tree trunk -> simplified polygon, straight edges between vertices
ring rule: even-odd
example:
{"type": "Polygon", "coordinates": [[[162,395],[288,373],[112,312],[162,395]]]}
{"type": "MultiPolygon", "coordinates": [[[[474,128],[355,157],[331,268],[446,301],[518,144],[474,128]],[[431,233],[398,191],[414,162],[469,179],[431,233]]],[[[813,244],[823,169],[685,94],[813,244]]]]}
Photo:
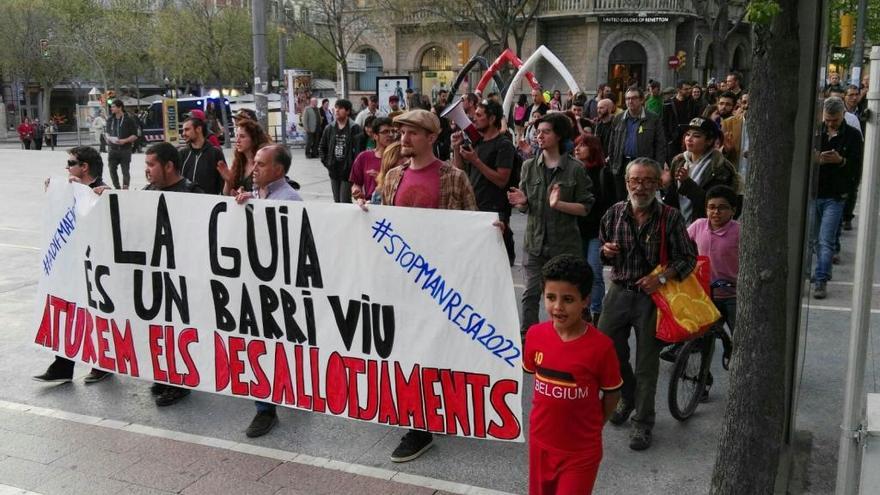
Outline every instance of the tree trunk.
{"type": "Polygon", "coordinates": [[[347,60],[344,56],[340,62],[341,72],[340,76],[342,79],[343,99],[349,99],[349,86],[347,78],[348,76],[348,69],[347,60]]]}
{"type": "Polygon", "coordinates": [[[797,0],[778,0],[782,11],[768,26],[755,25],[751,103],[752,112],[760,117],[747,120],[749,135],[755,137],[751,140],[741,243],[738,298],[742,303],[738,307],[735,347],[730,377],[730,390],[712,480],[711,494],[773,494],[783,437],[785,402],[786,295],[790,180],[790,164],[793,158],[796,129],[791,124],[796,119],[799,58],[797,0]]]}
{"type": "Polygon", "coordinates": [[[50,105],[51,97],[53,89],[53,84],[49,83],[45,83],[43,85],[42,100],[43,98],[42,110],[40,113],[40,119],[41,123],[47,123],[51,114],[51,110],[50,105]]]}

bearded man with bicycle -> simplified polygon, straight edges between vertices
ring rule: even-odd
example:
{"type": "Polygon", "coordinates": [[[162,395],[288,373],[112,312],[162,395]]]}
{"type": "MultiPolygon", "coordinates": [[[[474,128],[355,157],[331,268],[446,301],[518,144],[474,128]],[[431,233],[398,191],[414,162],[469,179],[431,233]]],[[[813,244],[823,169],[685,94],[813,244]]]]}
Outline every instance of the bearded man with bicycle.
{"type": "Polygon", "coordinates": [[[601,219],[599,237],[602,244],[601,257],[603,263],[612,267],[611,284],[603,302],[603,310],[597,327],[614,341],[623,379],[622,398],[610,420],[615,425],[623,425],[634,411],[629,447],[634,450],[644,450],[650,447],[655,416],[655,398],[659,367],[659,354],[665,344],[656,338],[656,307],[650,296],[670,279],[682,279],[688,276],[696,266],[696,249],[687,232],[684,219],[678,210],[662,205],[656,197],[661,171],[661,164],[649,158],[636,158],[626,165],[624,178],[629,198],[612,206],[601,219]],[[667,270],[655,276],[650,274],[660,262],[661,234],[664,224],[668,259],[667,270]],[[628,341],[632,327],[636,333],[636,356],[635,371],[630,363],[630,350],[628,341]]]}

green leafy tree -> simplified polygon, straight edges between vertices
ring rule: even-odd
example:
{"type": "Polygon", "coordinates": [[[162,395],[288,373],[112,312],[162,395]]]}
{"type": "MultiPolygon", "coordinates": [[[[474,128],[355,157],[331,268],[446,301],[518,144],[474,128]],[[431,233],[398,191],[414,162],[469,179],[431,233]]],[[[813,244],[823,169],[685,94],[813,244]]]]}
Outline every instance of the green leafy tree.
{"type": "Polygon", "coordinates": [[[694,0],[693,5],[698,15],[708,27],[711,45],[712,76],[719,80],[723,79],[730,68],[726,65],[729,58],[729,40],[743,22],[747,11],[748,0],[694,0]],[[736,17],[731,17],[732,12],[736,12],[736,17]]]}
{"type": "Polygon", "coordinates": [[[0,61],[5,73],[10,74],[25,86],[24,98],[27,106],[31,106],[31,93],[28,85],[33,82],[37,83],[42,91],[42,111],[38,118],[46,122],[50,113],[49,104],[53,87],[70,74],[74,61],[68,50],[63,49],[56,41],[64,36],[58,29],[63,28],[59,15],[59,4],[45,0],[7,0],[0,3],[0,41],[5,49],[0,51],[0,61]],[[45,53],[41,46],[41,40],[48,40],[48,49],[45,53]]]}
{"type": "MultiPolygon", "coordinates": [[[[364,32],[374,23],[369,10],[359,6],[359,2],[348,0],[302,0],[295,9],[285,11],[284,15],[287,25],[292,26],[295,31],[312,39],[323,52],[325,57],[329,55],[330,59],[341,66],[343,80],[347,80],[348,74],[347,56],[359,44],[364,32]]],[[[349,91],[348,86],[344,85],[343,97],[347,98],[349,91]]]]}
{"type": "Polygon", "coordinates": [[[99,28],[100,38],[95,49],[95,56],[107,70],[112,86],[118,89],[121,84],[135,82],[136,97],[140,98],[138,83],[145,79],[155,79],[149,54],[145,48],[149,46],[151,37],[156,25],[156,17],[150,12],[148,0],[112,0],[108,9],[104,9],[99,28]]]}
{"type": "Polygon", "coordinates": [[[156,66],[171,79],[195,83],[223,85],[241,85],[250,80],[252,71],[251,28],[249,10],[237,7],[215,7],[209,3],[196,0],[187,0],[178,5],[171,5],[158,12],[154,31],[150,45],[149,54],[156,66]]]}
{"type": "MultiPolygon", "coordinates": [[[[303,34],[297,34],[292,36],[286,35],[284,47],[285,68],[290,69],[294,68],[312,71],[315,78],[336,79],[336,62],[326,54],[319,44],[313,39],[303,34]]],[[[279,33],[276,28],[267,32],[267,39],[270,74],[277,75],[279,71],[278,64],[278,41],[279,33]]]]}
{"type": "MultiPolygon", "coordinates": [[[[841,46],[841,25],[840,18],[841,14],[848,13],[857,16],[858,8],[858,0],[830,0],[828,8],[829,14],[827,34],[828,32],[827,45],[829,48],[841,46]]],[[[867,3],[867,16],[865,20],[865,36],[866,42],[864,46],[869,47],[873,44],[880,43],[880,2],[869,0],[867,3]]],[[[845,64],[851,63],[851,53],[847,52],[846,57],[842,62],[845,64]]],[[[865,55],[869,54],[869,49],[866,48],[865,55]]],[[[855,24],[853,33],[855,35],[855,24]]]]}
{"type": "Polygon", "coordinates": [[[385,9],[395,12],[398,20],[404,21],[415,18],[433,18],[443,22],[435,27],[445,29],[441,24],[449,24],[473,33],[498,52],[511,47],[511,39],[517,56],[522,56],[523,45],[529,29],[543,3],[538,0],[451,0],[447,1],[425,0],[383,0],[385,9]]]}

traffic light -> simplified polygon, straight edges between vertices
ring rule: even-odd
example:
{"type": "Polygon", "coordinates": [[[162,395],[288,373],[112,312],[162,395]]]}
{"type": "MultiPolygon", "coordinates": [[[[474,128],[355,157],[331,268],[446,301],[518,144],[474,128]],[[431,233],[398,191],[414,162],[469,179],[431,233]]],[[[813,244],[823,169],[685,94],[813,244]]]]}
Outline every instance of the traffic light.
{"type": "Polygon", "coordinates": [[[115,98],[115,91],[111,90],[110,90],[105,93],[105,99],[107,106],[112,105],[113,102],[115,98]]]}
{"type": "Polygon", "coordinates": [[[840,16],[840,48],[851,48],[854,36],[854,16],[849,13],[842,13],[840,16]]]}
{"type": "Polygon", "coordinates": [[[458,64],[461,66],[465,66],[468,62],[470,58],[469,53],[469,40],[463,40],[457,43],[458,59],[458,64]]]}
{"type": "Polygon", "coordinates": [[[49,40],[47,39],[40,39],[39,43],[40,47],[40,51],[43,58],[49,58],[49,40]]]}
{"type": "Polygon", "coordinates": [[[679,50],[676,55],[676,56],[680,62],[680,63],[676,70],[680,70],[682,68],[686,65],[686,52],[682,50],[679,50]]]}

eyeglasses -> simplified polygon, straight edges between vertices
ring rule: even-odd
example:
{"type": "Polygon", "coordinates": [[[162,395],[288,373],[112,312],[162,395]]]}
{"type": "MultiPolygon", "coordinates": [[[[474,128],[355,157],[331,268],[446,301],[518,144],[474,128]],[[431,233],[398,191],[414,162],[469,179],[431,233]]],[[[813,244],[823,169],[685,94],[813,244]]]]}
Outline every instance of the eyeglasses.
{"type": "Polygon", "coordinates": [[[707,211],[713,212],[714,211],[722,212],[731,210],[733,208],[729,205],[708,205],[707,207],[707,211]]]}
{"type": "Polygon", "coordinates": [[[389,135],[393,136],[399,134],[397,130],[391,129],[380,130],[379,133],[381,135],[385,135],[385,136],[389,135]]]}
{"type": "Polygon", "coordinates": [[[634,186],[642,186],[646,187],[655,185],[658,182],[657,179],[651,178],[627,178],[626,181],[629,185],[634,186]]]}
{"type": "Polygon", "coordinates": [[[77,166],[78,166],[82,163],[80,161],[76,160],[68,160],[67,163],[66,168],[71,168],[77,166]]]}

